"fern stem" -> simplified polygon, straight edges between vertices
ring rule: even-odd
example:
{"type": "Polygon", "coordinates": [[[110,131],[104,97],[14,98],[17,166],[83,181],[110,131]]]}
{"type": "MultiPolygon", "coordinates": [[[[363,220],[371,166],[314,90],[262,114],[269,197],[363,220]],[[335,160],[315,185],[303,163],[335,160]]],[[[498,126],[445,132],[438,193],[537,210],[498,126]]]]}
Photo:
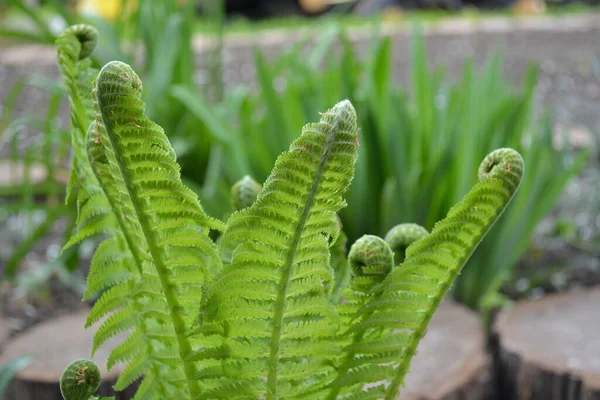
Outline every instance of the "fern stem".
{"type": "Polygon", "coordinates": [[[283,269],[282,278],[277,296],[275,312],[273,323],[273,328],[270,342],[271,344],[268,369],[267,385],[268,389],[267,394],[267,400],[274,400],[278,399],[277,389],[279,362],[279,357],[281,333],[286,303],[286,297],[295,256],[300,243],[303,230],[310,215],[322,180],[323,173],[331,155],[341,117],[339,114],[335,120],[335,124],[331,126],[330,134],[328,136],[324,152],[314,176],[311,187],[306,200],[306,205],[303,210],[288,251],[283,269]]]}
{"type": "MultiPolygon", "coordinates": [[[[110,144],[115,154],[116,165],[125,185],[127,193],[138,219],[153,262],[165,296],[176,337],[180,357],[185,361],[192,352],[192,347],[186,335],[186,327],[180,312],[182,307],[173,290],[173,285],[169,277],[169,270],[164,260],[164,255],[157,241],[151,226],[151,222],[145,212],[141,201],[133,189],[134,185],[132,177],[124,162],[121,145],[116,139],[117,135],[113,130],[113,123],[109,120],[105,120],[104,115],[103,93],[101,93],[101,85],[105,76],[103,72],[119,74],[119,67],[110,62],[101,70],[97,84],[97,100],[100,111],[99,116],[105,127],[110,144]]],[[[196,371],[194,363],[184,361],[184,369],[187,380],[187,386],[192,399],[198,398],[200,394],[200,387],[195,379],[196,371]]]]}

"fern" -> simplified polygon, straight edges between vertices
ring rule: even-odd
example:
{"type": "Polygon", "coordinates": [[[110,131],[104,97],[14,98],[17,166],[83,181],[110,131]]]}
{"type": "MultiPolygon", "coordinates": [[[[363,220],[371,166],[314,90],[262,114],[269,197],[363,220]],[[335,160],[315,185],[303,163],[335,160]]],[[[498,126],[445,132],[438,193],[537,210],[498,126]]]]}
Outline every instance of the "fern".
{"type": "Polygon", "coordinates": [[[358,131],[355,112],[349,102],[345,101],[324,113],[319,123],[306,126],[301,136],[291,146],[290,151],[279,157],[272,172],[253,205],[232,215],[220,243],[224,266],[209,291],[210,301],[216,304],[212,319],[223,326],[224,344],[231,356],[241,367],[241,380],[250,380],[251,395],[266,393],[267,399],[296,397],[303,386],[297,383],[326,372],[327,368],[323,364],[332,346],[331,339],[337,328],[335,315],[329,301],[334,279],[328,260],[329,243],[337,239],[340,229],[335,215],[344,205],[342,195],[349,187],[357,154],[355,138],[358,131]],[[310,362],[301,357],[311,356],[310,362]]]}
{"type": "Polygon", "coordinates": [[[220,228],[221,224],[205,215],[193,193],[182,185],[173,152],[162,130],[142,115],[141,83],[129,67],[119,63],[108,64],[100,73],[95,88],[95,119],[82,139],[81,131],[89,112],[86,98],[79,90],[83,85],[76,80],[78,43],[81,37],[72,32],[82,28],[69,29],[59,40],[59,47],[68,50],[64,57],[59,49],[59,62],[70,93],[76,176],[85,188],[78,193],[78,231],[67,246],[101,233],[105,236],[92,261],[86,298],[103,293],[90,312],[88,326],[107,316],[95,336],[94,350],[110,337],[124,330],[131,330],[130,337],[110,354],[109,367],[121,361],[130,361],[116,385],[117,389],[124,388],[141,376],[145,376],[136,398],[161,398],[172,394],[187,398],[193,397],[198,389],[193,378],[196,372],[193,364],[186,361],[192,350],[188,334],[196,317],[197,304],[202,300],[202,284],[206,269],[218,267],[216,247],[207,236],[210,227],[220,228]]]}
{"type": "MultiPolygon", "coordinates": [[[[273,171],[262,187],[248,176],[233,187],[233,212],[225,224],[206,215],[194,193],[182,184],[174,152],[161,128],[143,115],[142,82],[127,64],[112,62],[101,69],[89,99],[84,84],[89,81],[78,55],[87,42],[84,27],[69,29],[60,39],[63,50],[61,70],[70,89],[75,155],[74,178],[78,185],[78,228],[69,245],[94,236],[100,240],[90,270],[85,298],[100,295],[89,314],[88,325],[102,321],[94,340],[94,349],[124,330],[130,334],[109,356],[108,368],[120,362],[128,363],[114,388],[121,390],[142,377],[135,399],[396,399],[418,344],[437,306],[477,245],[506,207],[519,185],[523,170],[522,158],[513,150],[503,149],[490,154],[481,165],[480,181],[431,233],[411,223],[393,228],[384,239],[369,234],[355,242],[346,257],[346,240],[336,213],[346,205],[343,196],[352,181],[358,146],[357,116],[351,104],[344,100],[323,114],[319,123],[307,125],[288,150],[277,159],[273,171]],[[210,230],[222,231],[216,244],[211,238],[210,230]]],[[[93,389],[83,395],[94,399],[93,389]]]]}

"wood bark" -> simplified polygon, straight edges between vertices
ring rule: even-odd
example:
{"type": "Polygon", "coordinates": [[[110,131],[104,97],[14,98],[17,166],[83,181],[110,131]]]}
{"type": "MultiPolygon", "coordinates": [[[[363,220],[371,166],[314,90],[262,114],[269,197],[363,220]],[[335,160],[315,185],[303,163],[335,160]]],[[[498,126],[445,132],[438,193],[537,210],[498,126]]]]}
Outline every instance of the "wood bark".
{"type": "Polygon", "coordinates": [[[94,357],[90,357],[92,348],[94,329],[84,330],[88,310],[83,310],[78,313],[46,321],[17,337],[5,343],[4,351],[0,357],[0,365],[16,357],[28,354],[35,356],[34,361],[26,368],[19,372],[9,384],[2,400],[63,400],[60,392],[59,379],[64,369],[74,360],[84,358],[93,360],[100,368],[103,381],[99,393],[104,396],[115,395],[117,400],[128,400],[132,398],[135,391],[135,387],[130,387],[127,391],[115,393],[111,387],[115,382],[121,370],[120,366],[115,367],[109,372],[105,369],[106,362],[111,350],[125,338],[121,335],[111,339],[97,351],[94,357]]]}
{"type": "Polygon", "coordinates": [[[411,370],[406,379],[406,388],[401,391],[400,399],[415,400],[486,400],[490,398],[491,382],[491,362],[486,352],[486,336],[483,330],[479,316],[465,307],[451,302],[445,302],[438,309],[435,314],[424,338],[418,348],[418,353],[413,360],[411,370]]]}
{"type": "Polygon", "coordinates": [[[502,399],[527,400],[600,400],[600,287],[595,289],[569,292],[520,303],[512,309],[501,313],[495,323],[494,330],[497,336],[499,365],[498,372],[502,399]]]}

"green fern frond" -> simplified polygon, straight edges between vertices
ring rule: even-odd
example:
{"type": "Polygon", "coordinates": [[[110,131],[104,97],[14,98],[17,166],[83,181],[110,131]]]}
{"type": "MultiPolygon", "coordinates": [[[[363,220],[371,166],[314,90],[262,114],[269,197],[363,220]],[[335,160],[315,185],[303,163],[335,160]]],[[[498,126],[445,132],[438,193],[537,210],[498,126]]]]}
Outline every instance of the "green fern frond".
{"type": "Polygon", "coordinates": [[[357,393],[352,398],[374,398],[396,399],[417,347],[435,310],[466,262],[485,235],[509,203],[521,182],[523,171],[523,160],[518,153],[510,149],[500,149],[490,154],[482,163],[479,171],[480,181],[457,205],[450,210],[446,218],[436,224],[431,234],[413,243],[406,251],[406,259],[402,264],[394,268],[381,284],[374,287],[372,296],[355,316],[354,337],[346,347],[337,370],[337,378],[332,384],[328,399],[336,399],[340,393],[357,393]],[[364,393],[360,392],[366,383],[380,385],[364,393]],[[354,378],[365,370],[371,371],[366,379],[354,378]]]}
{"type": "MultiPolygon", "coordinates": [[[[109,338],[127,330],[131,335],[110,354],[109,365],[124,361],[128,363],[114,388],[121,390],[140,377],[145,377],[134,399],[160,399],[175,395],[183,399],[196,398],[201,388],[195,378],[198,372],[194,363],[188,360],[193,354],[193,340],[190,336],[203,297],[205,278],[221,267],[216,247],[208,235],[210,228],[221,229],[222,223],[207,216],[202,209],[195,194],[182,184],[174,153],[162,129],[144,116],[140,80],[130,67],[123,63],[111,62],[101,70],[94,91],[95,121],[87,136],[88,157],[95,175],[107,199],[112,221],[102,223],[112,227],[112,236],[102,243],[93,259],[88,286],[88,295],[106,289],[90,313],[88,324],[104,319],[95,336],[94,345],[95,349],[109,338]]],[[[107,204],[100,204],[98,215],[103,215],[107,204]]],[[[82,210],[81,214],[94,215],[93,211],[82,210]]]]}
{"type": "Polygon", "coordinates": [[[70,198],[77,179],[82,187],[86,184],[86,178],[90,173],[81,163],[85,164],[85,140],[87,130],[93,120],[92,93],[93,82],[98,72],[91,67],[91,61],[90,57],[98,41],[98,33],[96,29],[88,25],[73,25],[65,30],[56,40],[57,49],[58,65],[66,87],[69,99],[71,127],[72,131],[71,138],[74,151],[74,166],[68,185],[67,202],[70,198]]]}
{"type": "MultiPolygon", "coordinates": [[[[352,179],[357,153],[356,135],[358,130],[354,108],[348,101],[343,101],[323,114],[319,123],[305,126],[300,137],[292,143],[290,150],[279,157],[271,174],[252,206],[233,213],[219,244],[225,266],[210,288],[211,322],[223,326],[224,346],[229,349],[231,360],[257,361],[251,364],[255,370],[243,368],[235,372],[240,383],[249,381],[261,388],[267,399],[293,398],[301,394],[299,383],[324,372],[329,368],[322,363],[335,348],[332,339],[337,329],[337,319],[329,300],[335,282],[329,260],[329,246],[337,240],[340,229],[336,214],[345,204],[342,196],[348,188],[352,179]],[[238,349],[245,343],[251,343],[252,353],[241,354],[238,349]],[[320,343],[324,344],[322,353],[316,354],[310,348],[320,343]]],[[[256,395],[252,393],[230,393],[235,398],[256,395]]]]}

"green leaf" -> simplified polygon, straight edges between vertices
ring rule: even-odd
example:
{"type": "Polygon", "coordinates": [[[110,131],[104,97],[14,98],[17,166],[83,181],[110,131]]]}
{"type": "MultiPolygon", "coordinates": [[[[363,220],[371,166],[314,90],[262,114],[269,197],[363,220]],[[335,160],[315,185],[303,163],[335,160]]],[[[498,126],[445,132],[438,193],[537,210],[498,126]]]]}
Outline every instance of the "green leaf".
{"type": "MultiPolygon", "coordinates": [[[[231,349],[231,358],[246,362],[253,361],[251,369],[240,368],[234,379],[260,386],[268,399],[288,398],[301,393],[301,388],[294,383],[322,373],[328,369],[322,362],[327,353],[315,354],[309,349],[312,345],[330,343],[337,328],[337,323],[328,299],[334,284],[333,272],[329,264],[329,248],[339,235],[339,225],[335,215],[345,204],[342,196],[350,184],[357,155],[357,136],[356,114],[350,102],[344,101],[323,114],[319,123],[305,126],[301,136],[292,143],[289,151],[281,155],[253,205],[233,214],[220,241],[220,247],[225,266],[210,289],[209,322],[223,326],[225,336],[223,345],[231,349]],[[247,342],[253,350],[251,354],[239,354],[235,349],[247,342]],[[261,373],[267,376],[266,382],[260,379],[261,373]]],[[[252,394],[239,392],[231,395],[238,397],[252,394]]],[[[324,347],[334,350],[336,346],[332,343],[324,347]]]]}

